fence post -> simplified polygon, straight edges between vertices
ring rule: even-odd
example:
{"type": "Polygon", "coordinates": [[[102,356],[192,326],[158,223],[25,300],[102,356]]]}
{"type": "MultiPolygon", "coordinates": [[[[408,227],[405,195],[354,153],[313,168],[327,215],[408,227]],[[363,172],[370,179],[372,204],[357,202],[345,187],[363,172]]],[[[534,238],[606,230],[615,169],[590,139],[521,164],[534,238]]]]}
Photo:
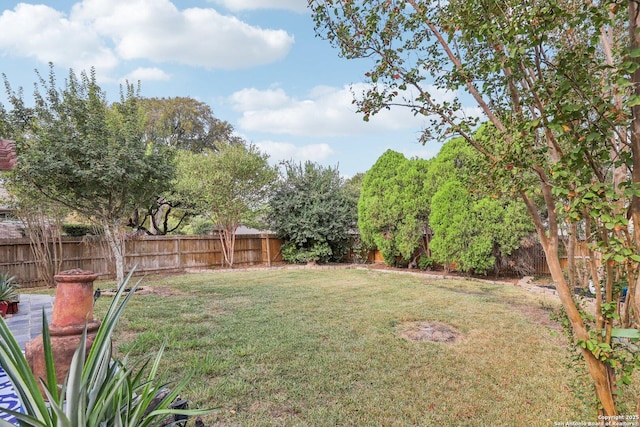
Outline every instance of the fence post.
{"type": "Polygon", "coordinates": [[[266,238],[267,254],[267,259],[268,267],[271,267],[271,262],[270,245],[269,236],[270,235],[266,234],[266,238]]]}
{"type": "Polygon", "coordinates": [[[181,238],[182,237],[178,236],[175,240],[175,250],[177,258],[177,265],[178,269],[182,269],[182,265],[181,252],[180,250],[181,246],[181,238]]]}

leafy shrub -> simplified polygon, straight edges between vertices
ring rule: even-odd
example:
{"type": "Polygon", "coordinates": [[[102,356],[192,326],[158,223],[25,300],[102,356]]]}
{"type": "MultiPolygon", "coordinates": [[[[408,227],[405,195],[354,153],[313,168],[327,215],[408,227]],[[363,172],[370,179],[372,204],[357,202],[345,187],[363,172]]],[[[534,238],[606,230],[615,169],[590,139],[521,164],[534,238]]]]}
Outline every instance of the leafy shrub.
{"type": "Polygon", "coordinates": [[[429,270],[434,267],[433,266],[434,263],[432,258],[424,255],[421,255],[418,261],[418,267],[422,270],[429,270]]]}
{"type": "Polygon", "coordinates": [[[18,300],[18,285],[14,283],[15,276],[10,275],[9,271],[4,273],[0,275],[0,302],[3,301],[14,302],[18,300]]]}
{"type": "Polygon", "coordinates": [[[425,196],[424,184],[426,180],[428,161],[420,159],[406,159],[403,154],[388,149],[366,173],[362,181],[358,207],[358,226],[362,239],[369,245],[378,249],[387,265],[399,266],[408,264],[421,244],[428,214],[428,200],[425,196]]]}
{"type": "Polygon", "coordinates": [[[62,230],[65,235],[73,237],[82,237],[88,235],[99,235],[100,231],[96,227],[92,225],[82,224],[74,224],[68,223],[62,225],[62,230]]]}
{"type": "Polygon", "coordinates": [[[203,216],[195,216],[191,218],[188,224],[184,225],[180,230],[178,234],[193,235],[211,235],[216,229],[212,221],[203,216]]]}
{"type": "Polygon", "coordinates": [[[359,264],[363,264],[369,261],[369,254],[372,249],[369,245],[366,244],[360,236],[355,236],[352,241],[351,247],[352,253],[352,262],[359,264]]]}
{"type": "Polygon", "coordinates": [[[299,248],[292,242],[287,242],[282,247],[282,257],[286,262],[299,264],[302,263],[315,262],[324,263],[329,261],[333,255],[333,251],[327,242],[319,243],[315,243],[310,247],[299,248]]]}
{"type": "Polygon", "coordinates": [[[269,203],[270,212],[268,216],[269,226],[278,236],[289,244],[283,250],[283,259],[288,262],[302,263],[312,261],[322,262],[341,261],[348,252],[350,240],[349,232],[356,224],[356,208],[354,195],[347,190],[337,168],[324,167],[315,163],[307,162],[303,165],[290,162],[285,164],[286,170],[286,179],[282,180],[276,189],[269,203]]]}

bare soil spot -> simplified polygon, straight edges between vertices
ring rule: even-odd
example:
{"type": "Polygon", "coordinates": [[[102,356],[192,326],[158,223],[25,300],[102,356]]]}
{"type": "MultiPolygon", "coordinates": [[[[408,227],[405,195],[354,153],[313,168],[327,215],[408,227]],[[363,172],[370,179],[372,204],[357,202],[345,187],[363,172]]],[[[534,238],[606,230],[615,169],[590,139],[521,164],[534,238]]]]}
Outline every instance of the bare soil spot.
{"type": "Polygon", "coordinates": [[[401,324],[399,330],[399,335],[403,338],[411,341],[424,342],[432,342],[453,344],[459,341],[463,338],[463,334],[458,331],[454,328],[444,323],[436,322],[420,321],[422,322],[409,322],[401,324]]]}
{"type": "Polygon", "coordinates": [[[535,323],[544,326],[551,328],[551,329],[561,331],[562,329],[561,325],[555,320],[551,319],[551,310],[540,307],[535,306],[531,304],[511,304],[512,309],[520,313],[535,323]]]}

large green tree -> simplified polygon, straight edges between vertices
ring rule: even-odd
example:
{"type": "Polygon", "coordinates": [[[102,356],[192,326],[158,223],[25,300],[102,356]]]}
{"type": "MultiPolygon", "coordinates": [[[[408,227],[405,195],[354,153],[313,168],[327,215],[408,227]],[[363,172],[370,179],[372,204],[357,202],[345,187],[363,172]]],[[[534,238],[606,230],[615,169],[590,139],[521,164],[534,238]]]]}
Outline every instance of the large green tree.
{"type": "Polygon", "coordinates": [[[478,170],[485,166],[480,154],[463,138],[453,138],[442,145],[437,155],[430,161],[427,174],[426,187],[426,198],[430,201],[433,196],[443,185],[452,180],[456,180],[460,182],[472,192],[486,191],[486,186],[483,181],[475,176],[478,170]]]}
{"type": "Polygon", "coordinates": [[[525,207],[520,201],[494,196],[479,196],[470,191],[468,186],[455,179],[451,179],[438,189],[431,200],[431,211],[429,222],[433,235],[430,246],[434,260],[448,266],[455,263],[457,270],[479,274],[485,274],[492,271],[497,273],[498,264],[519,248],[521,240],[533,231],[533,227],[526,213],[525,207]]]}
{"type": "Polygon", "coordinates": [[[425,185],[428,161],[417,159],[407,159],[400,153],[388,149],[378,159],[363,179],[358,207],[358,225],[363,242],[379,249],[387,265],[395,265],[398,256],[409,262],[421,246],[427,226],[427,211],[428,205],[425,195],[425,185]]]}
{"type": "Polygon", "coordinates": [[[268,156],[260,152],[257,147],[252,145],[219,143],[217,153],[210,150],[200,153],[181,150],[178,156],[178,172],[175,186],[176,192],[182,198],[190,201],[196,211],[208,217],[214,224],[223,249],[224,262],[232,268],[234,262],[235,242],[236,232],[240,225],[254,220],[266,203],[277,175],[277,170],[268,164],[268,156]]]}
{"type": "Polygon", "coordinates": [[[217,151],[219,144],[226,144],[243,143],[242,139],[236,135],[233,126],[229,123],[215,117],[211,108],[208,104],[189,97],[173,97],[169,98],[143,98],[141,103],[145,116],[145,130],[149,139],[168,146],[193,152],[201,153],[207,150],[217,151]]]}
{"type": "Polygon", "coordinates": [[[123,88],[119,102],[109,103],[104,92],[98,85],[94,71],[77,75],[71,69],[63,87],[58,86],[52,65],[47,79],[40,77],[34,92],[34,107],[27,108],[21,90],[12,90],[9,83],[5,80],[12,109],[9,114],[13,117],[10,138],[16,141],[18,160],[12,179],[18,184],[28,186],[44,197],[57,202],[83,215],[102,228],[107,242],[115,259],[117,281],[124,280],[124,242],[122,232],[123,220],[139,203],[155,198],[158,190],[163,190],[172,179],[174,168],[171,153],[158,144],[154,144],[145,137],[143,112],[139,105],[139,96],[134,87],[128,85],[123,88]]]}
{"type": "Polygon", "coordinates": [[[623,342],[614,340],[614,326],[629,327],[640,322],[640,288],[637,284],[640,238],[640,227],[629,228],[629,218],[640,225],[640,66],[639,4],[635,1],[628,1],[626,11],[621,1],[577,1],[455,0],[449,1],[383,0],[336,1],[309,0],[318,32],[339,48],[343,57],[373,59],[372,67],[366,74],[372,84],[356,101],[365,119],[388,107],[403,106],[432,121],[420,139],[426,143],[435,136],[459,135],[486,157],[495,188],[520,195],[526,206],[546,255],[547,262],[579,350],[590,374],[602,415],[617,415],[616,388],[628,382],[639,355],[623,342]],[[590,268],[594,282],[602,282],[605,292],[596,294],[596,316],[585,315],[574,301],[572,289],[563,271],[559,251],[563,224],[575,225],[591,243],[592,259],[605,259],[602,275],[592,261],[590,268]],[[483,138],[474,134],[477,118],[465,116],[459,94],[473,100],[491,125],[483,138]],[[619,282],[628,285],[626,309],[618,322],[619,282]],[[442,97],[443,90],[457,97],[442,97]]]}
{"type": "Polygon", "coordinates": [[[509,255],[519,248],[521,240],[534,232],[533,225],[527,214],[524,204],[508,193],[500,195],[482,176],[481,172],[485,164],[480,154],[476,151],[462,138],[454,138],[443,145],[439,153],[430,163],[427,175],[426,194],[429,201],[429,224],[433,234],[430,248],[434,259],[448,267],[452,262],[461,271],[485,274],[491,271],[498,273],[499,266],[506,263],[509,255]]]}
{"type": "Polygon", "coordinates": [[[347,190],[337,168],[323,166],[308,161],[303,164],[289,162],[285,164],[285,177],[278,185],[270,201],[270,226],[285,243],[282,255],[286,261],[295,263],[340,261],[346,255],[350,241],[350,232],[356,225],[356,209],[351,191],[347,190]]]}
{"type": "MultiPolygon", "coordinates": [[[[215,117],[211,108],[205,103],[189,97],[174,97],[170,98],[145,98],[140,101],[145,117],[145,135],[148,140],[175,149],[201,153],[207,150],[217,152],[220,145],[231,144],[243,144],[242,139],[236,135],[232,125],[215,117]]],[[[130,216],[128,225],[135,230],[154,235],[164,235],[180,228],[185,220],[193,214],[193,207],[189,201],[180,199],[173,189],[163,192],[159,192],[157,198],[145,205],[140,205],[130,216]]]]}

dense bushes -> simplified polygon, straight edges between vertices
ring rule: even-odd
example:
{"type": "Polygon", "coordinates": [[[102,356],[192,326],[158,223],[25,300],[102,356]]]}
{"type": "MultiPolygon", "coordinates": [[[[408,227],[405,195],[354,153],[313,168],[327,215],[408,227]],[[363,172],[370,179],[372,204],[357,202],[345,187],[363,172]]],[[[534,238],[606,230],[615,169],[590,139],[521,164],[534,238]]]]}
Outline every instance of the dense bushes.
{"type": "Polygon", "coordinates": [[[341,261],[348,252],[350,239],[349,232],[355,224],[356,218],[355,201],[351,194],[345,190],[344,182],[336,168],[324,167],[314,163],[296,164],[290,162],[285,165],[286,177],[277,188],[270,202],[270,226],[285,243],[282,254],[285,261],[296,263],[341,261]]]}

